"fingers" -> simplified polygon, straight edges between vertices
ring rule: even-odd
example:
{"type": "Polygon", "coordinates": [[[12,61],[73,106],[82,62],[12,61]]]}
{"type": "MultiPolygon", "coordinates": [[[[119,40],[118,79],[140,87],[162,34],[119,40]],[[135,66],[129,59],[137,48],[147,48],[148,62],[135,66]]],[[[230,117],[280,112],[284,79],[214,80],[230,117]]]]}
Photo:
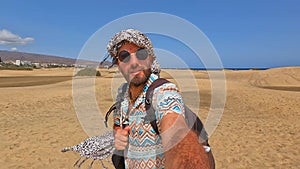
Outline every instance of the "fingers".
{"type": "Polygon", "coordinates": [[[115,140],[115,149],[120,150],[125,150],[128,144],[128,142],[118,141],[120,140],[115,140]]]}
{"type": "Polygon", "coordinates": [[[129,134],[130,128],[131,127],[127,126],[123,129],[124,131],[124,135],[125,133],[126,131],[127,133],[127,137],[129,134]]]}
{"type": "Polygon", "coordinates": [[[128,126],[123,129],[120,128],[115,131],[115,148],[118,150],[125,150],[126,146],[127,148],[128,142],[128,138],[130,127],[128,126]]]}

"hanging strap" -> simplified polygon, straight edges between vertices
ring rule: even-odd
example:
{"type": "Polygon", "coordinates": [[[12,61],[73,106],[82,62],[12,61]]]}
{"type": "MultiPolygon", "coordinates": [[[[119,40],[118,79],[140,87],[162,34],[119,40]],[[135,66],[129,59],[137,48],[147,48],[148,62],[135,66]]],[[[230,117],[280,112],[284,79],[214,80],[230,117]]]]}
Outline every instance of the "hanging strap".
{"type": "MultiPolygon", "coordinates": [[[[105,118],[104,122],[106,127],[108,127],[107,121],[108,123],[108,118],[111,113],[112,112],[118,108],[120,108],[120,105],[123,100],[119,101],[121,102],[115,102],[110,108],[107,112],[105,116],[105,118]]],[[[122,96],[124,100],[124,95],[126,91],[127,87],[127,83],[125,83],[125,85],[124,83],[122,87],[121,91],[122,89],[120,96],[121,94],[121,98],[122,96]]]]}

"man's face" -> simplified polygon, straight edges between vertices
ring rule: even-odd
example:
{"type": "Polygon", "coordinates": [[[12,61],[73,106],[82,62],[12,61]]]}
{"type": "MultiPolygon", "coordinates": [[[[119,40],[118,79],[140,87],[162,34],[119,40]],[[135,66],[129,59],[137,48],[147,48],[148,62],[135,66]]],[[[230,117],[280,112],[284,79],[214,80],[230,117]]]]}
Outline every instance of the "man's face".
{"type": "Polygon", "coordinates": [[[152,57],[148,55],[147,59],[142,60],[138,58],[137,59],[136,52],[141,48],[136,45],[132,43],[125,43],[118,51],[118,56],[122,51],[126,51],[130,53],[130,57],[128,62],[122,62],[119,58],[117,62],[118,64],[118,68],[128,83],[130,83],[136,86],[138,86],[144,84],[150,76],[151,72],[152,57]]]}

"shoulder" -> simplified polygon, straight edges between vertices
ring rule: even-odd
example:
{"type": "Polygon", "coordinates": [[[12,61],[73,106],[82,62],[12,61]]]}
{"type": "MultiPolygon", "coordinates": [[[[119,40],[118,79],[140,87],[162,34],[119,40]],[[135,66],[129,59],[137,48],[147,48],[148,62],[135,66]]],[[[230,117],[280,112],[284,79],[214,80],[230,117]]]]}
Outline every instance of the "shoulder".
{"type": "Polygon", "coordinates": [[[171,106],[179,105],[183,106],[183,102],[181,94],[179,89],[174,83],[170,82],[168,82],[156,88],[153,93],[153,99],[156,104],[156,107],[161,108],[159,109],[171,106]]]}
{"type": "Polygon", "coordinates": [[[170,82],[171,83],[166,83],[158,87],[154,90],[154,94],[153,98],[154,106],[156,110],[156,116],[158,121],[161,121],[163,118],[164,117],[169,114],[173,114],[177,116],[176,117],[179,115],[184,117],[184,104],[182,98],[182,97],[178,88],[175,84],[170,82]]]}
{"type": "Polygon", "coordinates": [[[154,89],[153,94],[154,100],[160,101],[164,100],[168,98],[180,98],[181,100],[181,94],[179,89],[174,83],[170,82],[166,83],[154,89]]]}
{"type": "Polygon", "coordinates": [[[114,105],[116,106],[116,108],[113,114],[114,117],[116,117],[120,116],[121,112],[120,110],[121,108],[121,103],[124,99],[126,91],[127,91],[128,85],[127,83],[124,83],[120,85],[117,91],[116,101],[114,105]]]}
{"type": "Polygon", "coordinates": [[[173,92],[180,93],[179,89],[174,83],[170,82],[169,82],[167,83],[166,83],[160,86],[155,89],[154,90],[154,94],[160,94],[164,93],[173,92]]]}
{"type": "Polygon", "coordinates": [[[124,99],[124,95],[127,90],[128,86],[128,84],[126,83],[124,83],[120,85],[117,91],[117,93],[116,102],[120,102],[124,99]]]}

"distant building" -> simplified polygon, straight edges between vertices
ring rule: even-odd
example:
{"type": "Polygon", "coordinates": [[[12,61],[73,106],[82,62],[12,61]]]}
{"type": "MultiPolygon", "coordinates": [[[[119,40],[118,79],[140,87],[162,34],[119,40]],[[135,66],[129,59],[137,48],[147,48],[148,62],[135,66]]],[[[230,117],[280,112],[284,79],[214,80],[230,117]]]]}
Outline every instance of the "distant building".
{"type": "Polygon", "coordinates": [[[79,68],[87,68],[89,66],[87,65],[75,64],[74,67],[79,68]]]}
{"type": "Polygon", "coordinates": [[[41,68],[41,64],[39,63],[33,63],[31,64],[35,67],[33,68],[41,68]]]}
{"type": "Polygon", "coordinates": [[[21,65],[26,66],[32,66],[32,65],[31,61],[21,61],[21,65]]]}
{"type": "Polygon", "coordinates": [[[48,63],[41,63],[41,67],[48,68],[48,66],[49,68],[48,63]]]}
{"type": "Polygon", "coordinates": [[[15,64],[18,66],[22,65],[21,64],[21,61],[20,60],[16,60],[15,64]]]}

